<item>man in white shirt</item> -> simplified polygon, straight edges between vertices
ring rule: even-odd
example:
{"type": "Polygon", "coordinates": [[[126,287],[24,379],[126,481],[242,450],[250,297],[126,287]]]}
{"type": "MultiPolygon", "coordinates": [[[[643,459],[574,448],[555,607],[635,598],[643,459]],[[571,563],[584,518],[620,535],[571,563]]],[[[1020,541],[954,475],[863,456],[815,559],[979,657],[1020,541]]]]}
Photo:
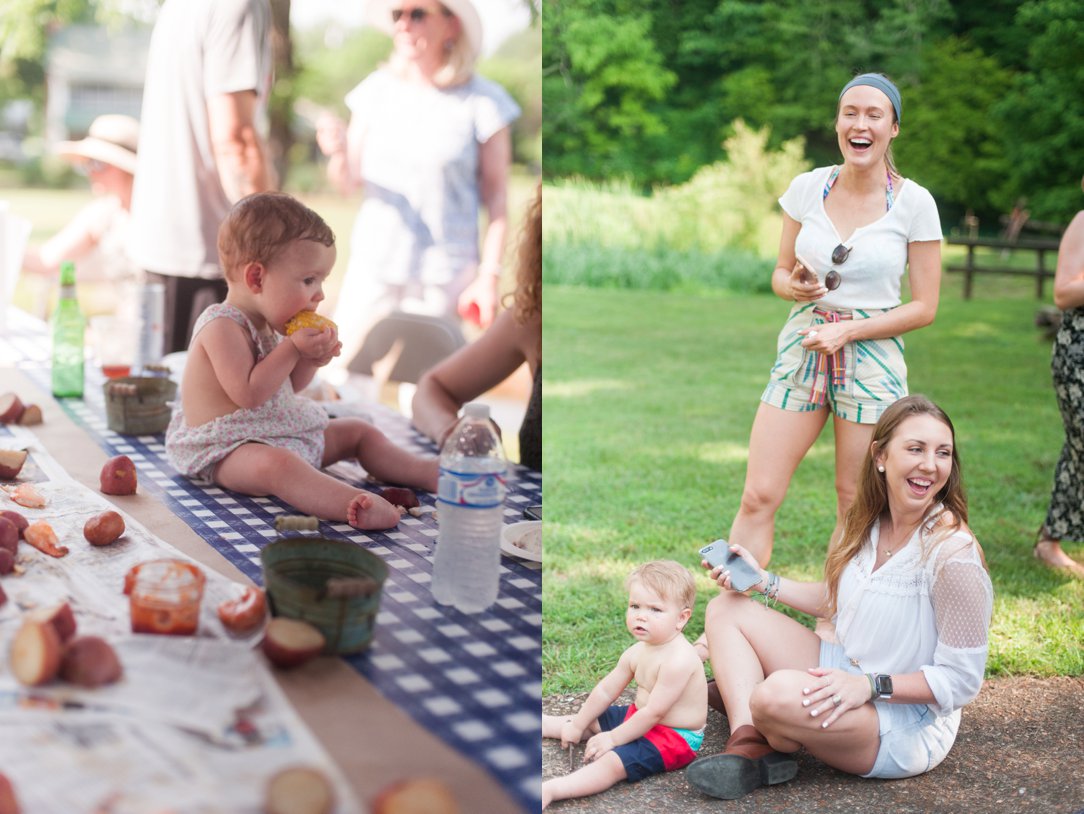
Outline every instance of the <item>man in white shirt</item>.
{"type": "Polygon", "coordinates": [[[217,228],[232,204],[247,194],[271,189],[272,183],[266,142],[256,127],[266,107],[272,72],[269,36],[272,15],[266,0],[165,0],[152,35],[144,89],[138,162],[132,198],[130,254],[147,273],[147,281],[165,284],[164,353],[187,349],[192,324],[207,305],[224,300],[226,289],[217,255],[217,228]]]}

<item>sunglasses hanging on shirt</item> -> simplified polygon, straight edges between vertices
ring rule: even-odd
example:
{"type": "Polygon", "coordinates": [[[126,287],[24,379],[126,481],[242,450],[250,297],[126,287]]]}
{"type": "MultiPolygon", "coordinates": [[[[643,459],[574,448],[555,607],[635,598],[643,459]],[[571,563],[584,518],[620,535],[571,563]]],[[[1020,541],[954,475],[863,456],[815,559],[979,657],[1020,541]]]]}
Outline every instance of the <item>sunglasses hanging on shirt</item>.
{"type": "MultiPolygon", "coordinates": [[[[840,243],[832,252],[831,258],[833,265],[841,265],[847,260],[851,252],[852,248],[840,243]]],[[[824,282],[826,288],[831,291],[837,289],[841,283],[842,279],[838,271],[834,269],[827,273],[824,282]]]]}

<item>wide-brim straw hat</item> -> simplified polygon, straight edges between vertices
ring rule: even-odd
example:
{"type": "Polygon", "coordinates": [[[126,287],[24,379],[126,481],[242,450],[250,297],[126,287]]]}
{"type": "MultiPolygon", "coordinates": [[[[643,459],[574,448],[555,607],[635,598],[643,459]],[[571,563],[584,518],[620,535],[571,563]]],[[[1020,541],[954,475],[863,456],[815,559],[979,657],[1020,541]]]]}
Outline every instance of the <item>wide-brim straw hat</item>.
{"type": "MultiPolygon", "coordinates": [[[[461,22],[463,31],[475,59],[481,54],[483,41],[483,28],[480,15],[471,0],[439,0],[439,3],[453,13],[461,22]]],[[[367,0],[365,14],[365,22],[389,35],[394,35],[395,26],[391,18],[391,11],[402,6],[403,0],[367,0]]]]}
{"type": "Polygon", "coordinates": [[[66,158],[82,158],[96,160],[115,166],[134,175],[136,171],[137,161],[137,152],[140,128],[139,121],[127,115],[115,114],[105,114],[97,117],[91,124],[86,138],[81,140],[60,142],[56,147],[56,152],[66,158]]]}

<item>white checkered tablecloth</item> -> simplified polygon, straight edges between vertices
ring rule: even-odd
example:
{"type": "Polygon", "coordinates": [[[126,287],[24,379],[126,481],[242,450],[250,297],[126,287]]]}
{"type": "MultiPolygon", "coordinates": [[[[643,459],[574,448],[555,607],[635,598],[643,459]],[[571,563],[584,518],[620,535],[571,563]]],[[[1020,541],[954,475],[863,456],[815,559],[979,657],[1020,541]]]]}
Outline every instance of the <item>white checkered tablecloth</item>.
{"type": "MultiPolygon", "coordinates": [[[[416,518],[408,515],[391,532],[362,532],[340,523],[320,523],[321,536],[360,544],[382,558],[390,567],[372,646],[365,653],[345,659],[389,699],[437,737],[486,768],[526,811],[539,811],[541,796],[541,571],[502,556],[497,604],[484,613],[469,615],[435,603],[429,590],[438,524],[430,512],[416,518]]],[[[274,498],[251,498],[214,487],[199,487],[177,474],[165,459],[163,436],[122,436],[107,428],[100,385],[89,371],[85,400],[59,399],[66,412],[110,455],[126,454],[137,464],[140,487],[153,495],[245,574],[261,585],[260,549],[275,538],[275,517],[293,510],[274,498]]],[[[505,523],[522,521],[524,507],[542,503],[541,475],[513,464],[505,510],[505,523]]],[[[26,374],[48,391],[49,372],[41,357],[48,349],[48,339],[0,337],[26,374]]],[[[366,405],[380,429],[404,448],[434,454],[433,446],[399,414],[379,405],[366,405]]],[[[434,495],[418,492],[422,505],[434,505],[434,495]]]]}

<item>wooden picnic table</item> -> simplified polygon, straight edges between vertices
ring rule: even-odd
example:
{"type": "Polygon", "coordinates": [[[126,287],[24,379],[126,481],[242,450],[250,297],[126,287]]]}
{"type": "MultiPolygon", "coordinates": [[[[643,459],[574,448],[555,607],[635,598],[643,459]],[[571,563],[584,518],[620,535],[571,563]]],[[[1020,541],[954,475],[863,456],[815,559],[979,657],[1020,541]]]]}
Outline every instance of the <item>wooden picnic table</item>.
{"type": "MultiPolygon", "coordinates": [[[[424,515],[387,533],[368,532],[353,541],[382,552],[391,569],[372,648],[357,657],[317,659],[293,671],[276,671],[275,677],[295,709],[339,767],[363,804],[394,780],[423,776],[440,778],[453,790],[462,811],[513,812],[536,810],[540,796],[540,766],[541,574],[535,565],[502,558],[501,596],[490,612],[469,616],[435,605],[428,591],[436,520],[424,515]]],[[[207,566],[238,581],[260,583],[259,548],[270,541],[268,523],[287,508],[268,498],[250,499],[191,484],[162,463],[162,437],[121,436],[106,430],[100,382],[89,369],[85,399],[56,401],[48,392],[47,336],[25,332],[45,329],[18,312],[0,339],[0,392],[13,391],[42,406],[45,422],[33,429],[45,448],[75,480],[97,491],[101,465],[112,455],[127,454],[138,462],[140,493],[113,501],[163,540],[207,566]]],[[[541,474],[516,470],[523,486],[513,486],[506,509],[506,523],[522,519],[522,507],[541,502],[541,474]]],[[[377,422],[385,432],[413,433],[415,444],[422,443],[405,418],[384,408],[377,422]]],[[[322,523],[321,534],[351,540],[356,530],[322,523]]],[[[431,506],[434,496],[418,493],[431,506]]]]}

